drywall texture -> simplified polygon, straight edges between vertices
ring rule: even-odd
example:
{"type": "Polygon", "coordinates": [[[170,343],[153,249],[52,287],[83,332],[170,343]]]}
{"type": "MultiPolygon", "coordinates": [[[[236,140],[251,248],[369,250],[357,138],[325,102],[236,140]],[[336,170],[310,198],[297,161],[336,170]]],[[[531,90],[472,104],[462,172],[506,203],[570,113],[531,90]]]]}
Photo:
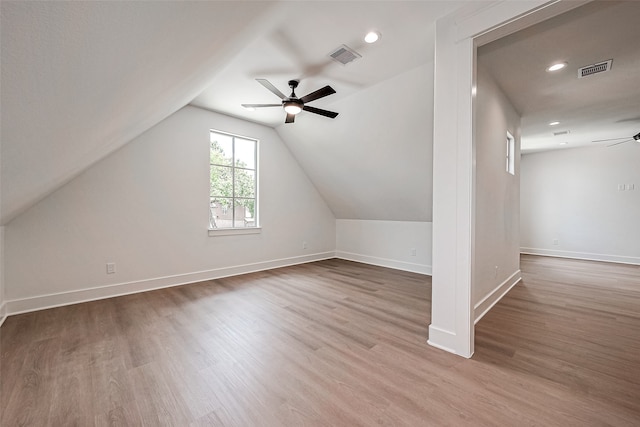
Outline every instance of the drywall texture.
{"type": "Polygon", "coordinates": [[[339,112],[339,116],[320,133],[314,123],[325,118],[308,115],[296,120],[295,126],[282,125],[276,129],[325,199],[338,219],[348,219],[432,222],[432,154],[433,120],[433,61],[336,102],[325,104],[323,108],[339,112]]]}
{"type": "Polygon", "coordinates": [[[631,142],[611,147],[580,148],[523,155],[522,160],[521,191],[521,251],[530,253],[640,264],[640,143],[631,142]]]}
{"type": "Polygon", "coordinates": [[[519,250],[520,246],[519,231],[519,183],[520,167],[519,163],[520,117],[509,101],[485,69],[479,66],[477,74],[476,125],[476,189],[476,208],[475,243],[473,277],[473,301],[476,305],[490,295],[519,270],[519,250]],[[506,172],[506,146],[507,130],[513,135],[516,141],[515,164],[515,176],[506,172]]]}
{"type": "Polygon", "coordinates": [[[428,222],[393,221],[345,220],[337,219],[336,224],[336,256],[355,261],[426,274],[431,274],[431,255],[432,223],[428,222]]]}
{"type": "Polygon", "coordinates": [[[244,266],[249,271],[252,265],[277,260],[296,262],[299,257],[335,251],[335,220],[332,213],[273,129],[193,107],[185,107],[92,167],[9,223],[5,231],[6,267],[6,297],[8,302],[51,294],[79,291],[88,288],[168,277],[180,282],[179,276],[233,266],[244,266]],[[213,129],[259,138],[260,214],[262,234],[208,237],[209,130],[213,129]],[[106,262],[116,263],[116,274],[106,274],[106,262]],[[308,248],[302,249],[302,241],[307,241],[308,248]]]}

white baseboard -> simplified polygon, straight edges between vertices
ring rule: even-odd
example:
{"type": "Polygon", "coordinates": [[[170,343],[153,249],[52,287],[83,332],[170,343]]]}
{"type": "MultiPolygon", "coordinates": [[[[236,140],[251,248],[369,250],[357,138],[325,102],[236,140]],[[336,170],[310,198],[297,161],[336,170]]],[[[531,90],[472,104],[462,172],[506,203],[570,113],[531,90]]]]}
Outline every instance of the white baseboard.
{"type": "Polygon", "coordinates": [[[5,321],[7,316],[6,303],[4,303],[0,305],[0,328],[4,322],[5,321]]]}
{"type": "Polygon", "coordinates": [[[567,251],[536,248],[531,248],[521,247],[520,252],[524,254],[555,257],[576,259],[607,262],[619,263],[636,265],[640,265],[640,257],[633,257],[616,255],[602,254],[587,253],[567,251]]]}
{"type": "Polygon", "coordinates": [[[334,256],[341,259],[379,266],[427,275],[432,276],[432,267],[428,265],[407,262],[359,254],[342,251],[336,251],[334,256]]]}
{"type": "Polygon", "coordinates": [[[91,301],[171,287],[243,274],[283,267],[327,259],[335,258],[335,252],[326,252],[235,266],[142,280],[84,289],[20,299],[9,300],[5,301],[4,310],[5,316],[91,301]]]}
{"type": "Polygon", "coordinates": [[[521,281],[521,270],[518,270],[486,296],[474,306],[474,325],[498,302],[519,282],[521,281]]]}
{"type": "Polygon", "coordinates": [[[457,336],[454,332],[442,329],[432,324],[429,327],[429,337],[427,343],[432,346],[440,349],[466,358],[470,358],[473,354],[462,354],[455,350],[457,346],[457,336]]]}

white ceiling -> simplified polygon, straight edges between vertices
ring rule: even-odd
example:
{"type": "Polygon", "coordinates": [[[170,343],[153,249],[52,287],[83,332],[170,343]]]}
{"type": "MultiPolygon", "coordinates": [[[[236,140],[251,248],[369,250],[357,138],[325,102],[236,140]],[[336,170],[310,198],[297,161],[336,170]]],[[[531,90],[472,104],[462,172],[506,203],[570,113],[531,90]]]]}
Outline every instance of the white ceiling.
{"type": "MultiPolygon", "coordinates": [[[[3,225],[113,151],[189,103],[275,127],[338,218],[431,221],[431,143],[433,111],[433,40],[435,20],[470,2],[438,1],[299,1],[121,2],[29,2],[1,1],[1,209],[3,225]],[[266,78],[287,94],[286,81],[300,78],[299,97],[328,84],[338,92],[310,105],[340,112],[335,121],[303,111],[293,124],[283,124],[285,114],[278,108],[249,112],[240,107],[241,103],[278,103],[278,99],[253,79],[266,78]],[[362,54],[361,60],[345,66],[332,62],[327,54],[344,43],[362,54]],[[380,42],[367,46],[361,39],[371,28],[383,33],[380,42]]],[[[569,147],[599,139],[631,135],[640,131],[638,29],[640,2],[592,4],[546,22],[483,47],[481,57],[523,116],[523,146],[535,149],[558,147],[545,123],[553,119],[564,122],[557,130],[570,129],[569,147]],[[577,81],[575,68],[613,57],[613,71],[577,81]],[[569,62],[569,70],[553,76],[543,70],[554,59],[569,62]]]]}
{"type": "Polygon", "coordinates": [[[490,72],[522,116],[522,149],[524,153],[545,150],[611,144],[621,140],[596,143],[592,141],[613,138],[628,138],[640,132],[640,35],[638,27],[640,20],[640,1],[617,2],[611,1],[593,2],[481,47],[478,52],[478,59],[490,72]],[[577,79],[578,68],[613,58],[612,71],[577,79]],[[546,72],[544,68],[555,62],[567,62],[568,66],[563,70],[554,73],[546,72]],[[553,132],[570,131],[568,135],[554,136],[553,132]],[[548,124],[556,120],[562,123],[553,127],[548,124]]]}
{"type": "MultiPolygon", "coordinates": [[[[111,2],[31,2],[1,1],[1,84],[2,120],[1,177],[2,225],[26,211],[29,207],[163,119],[193,101],[194,105],[274,126],[281,126],[285,116],[281,110],[248,112],[240,107],[241,103],[278,103],[278,99],[253,80],[257,77],[268,78],[285,93],[287,79],[302,78],[297,94],[302,96],[329,83],[338,93],[313,103],[315,107],[332,109],[331,105],[351,98],[433,60],[433,22],[465,2],[443,1],[299,1],[111,2]],[[329,60],[328,53],[345,43],[363,55],[361,60],[344,67],[329,60]],[[382,39],[374,45],[364,45],[362,38],[371,28],[382,32],[382,39]]],[[[372,151],[371,146],[382,142],[363,140],[358,129],[344,125],[359,114],[375,139],[407,123],[388,120],[398,108],[393,89],[383,88],[390,96],[368,105],[368,116],[348,101],[335,120],[304,112],[295,121],[299,126],[281,134],[290,147],[298,140],[317,140],[318,135],[331,133],[333,146],[323,139],[300,156],[306,159],[328,159],[319,169],[335,168],[330,159],[346,155],[342,147],[349,146],[353,157],[370,151],[355,187],[348,193],[339,185],[330,189],[319,176],[315,186],[322,187],[327,200],[349,199],[356,202],[344,216],[378,219],[430,219],[430,167],[430,158],[423,146],[430,139],[428,122],[418,120],[416,134],[425,135],[419,142],[407,137],[396,143],[396,150],[412,151],[417,143],[422,154],[407,165],[388,160],[386,150],[372,151]],[[371,182],[382,181],[388,189],[401,187],[407,170],[419,171],[406,191],[415,191],[423,201],[393,212],[379,202],[386,196],[371,190],[371,182]],[[330,127],[347,130],[339,134],[327,131],[330,127]]],[[[415,98],[416,114],[428,115],[432,100],[415,98]]],[[[333,181],[343,182],[352,178],[353,170],[346,167],[336,169],[333,181]]],[[[424,94],[434,78],[430,74],[418,79],[416,93],[424,94]]],[[[396,191],[387,198],[389,206],[403,204],[408,195],[396,191]]],[[[411,87],[405,84],[401,91],[411,96],[411,87]]]]}
{"type": "Polygon", "coordinates": [[[254,2],[35,2],[2,0],[0,4],[1,80],[1,223],[4,224],[108,154],[117,149],[188,103],[206,87],[211,79],[237,50],[249,42],[273,8],[273,2],[262,1],[254,2]]]}
{"type": "Polygon", "coordinates": [[[287,96],[291,92],[286,83],[294,78],[302,80],[295,93],[300,97],[329,84],[338,93],[309,105],[321,108],[432,60],[434,47],[433,38],[433,24],[436,19],[454,10],[465,2],[445,1],[302,1],[288,2],[279,9],[274,18],[256,39],[241,50],[213,80],[211,85],[191,102],[194,105],[275,127],[283,124],[285,115],[281,107],[246,111],[240,104],[279,103],[279,99],[256,82],[255,78],[266,78],[287,96]],[[333,61],[328,55],[343,44],[355,50],[363,57],[346,65],[333,61]],[[383,34],[376,44],[366,44],[363,39],[366,33],[373,29],[383,34]]]}

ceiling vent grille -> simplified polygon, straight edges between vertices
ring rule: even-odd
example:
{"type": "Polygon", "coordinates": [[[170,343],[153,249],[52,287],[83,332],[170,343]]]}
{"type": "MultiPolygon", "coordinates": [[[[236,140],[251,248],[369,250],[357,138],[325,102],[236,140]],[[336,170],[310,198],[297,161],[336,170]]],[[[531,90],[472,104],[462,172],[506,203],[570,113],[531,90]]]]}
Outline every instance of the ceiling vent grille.
{"type": "Polygon", "coordinates": [[[332,59],[344,65],[346,65],[351,62],[362,57],[362,56],[352,49],[345,45],[342,45],[331,53],[329,55],[332,59]]]}
{"type": "Polygon", "coordinates": [[[590,65],[578,69],[578,78],[581,78],[595,74],[606,72],[610,70],[612,65],[612,59],[609,60],[590,65]]]}
{"type": "Polygon", "coordinates": [[[553,135],[556,136],[566,135],[570,133],[570,131],[569,130],[566,130],[562,131],[554,132],[553,135]]]}

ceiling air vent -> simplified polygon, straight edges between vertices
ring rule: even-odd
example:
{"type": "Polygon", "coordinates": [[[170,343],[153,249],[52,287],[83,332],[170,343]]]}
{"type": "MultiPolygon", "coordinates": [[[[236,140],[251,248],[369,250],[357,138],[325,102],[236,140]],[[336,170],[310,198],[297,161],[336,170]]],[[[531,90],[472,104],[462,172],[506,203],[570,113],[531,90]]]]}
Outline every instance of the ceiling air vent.
{"type": "Polygon", "coordinates": [[[566,130],[562,131],[554,132],[553,135],[556,136],[566,135],[570,133],[570,131],[569,130],[566,130]]]}
{"type": "Polygon", "coordinates": [[[361,58],[361,55],[352,49],[345,45],[342,45],[328,55],[335,61],[345,65],[357,59],[361,58]]]}
{"type": "Polygon", "coordinates": [[[579,68],[578,71],[578,78],[582,78],[591,75],[608,71],[611,69],[612,63],[612,59],[605,61],[579,68]]]}

